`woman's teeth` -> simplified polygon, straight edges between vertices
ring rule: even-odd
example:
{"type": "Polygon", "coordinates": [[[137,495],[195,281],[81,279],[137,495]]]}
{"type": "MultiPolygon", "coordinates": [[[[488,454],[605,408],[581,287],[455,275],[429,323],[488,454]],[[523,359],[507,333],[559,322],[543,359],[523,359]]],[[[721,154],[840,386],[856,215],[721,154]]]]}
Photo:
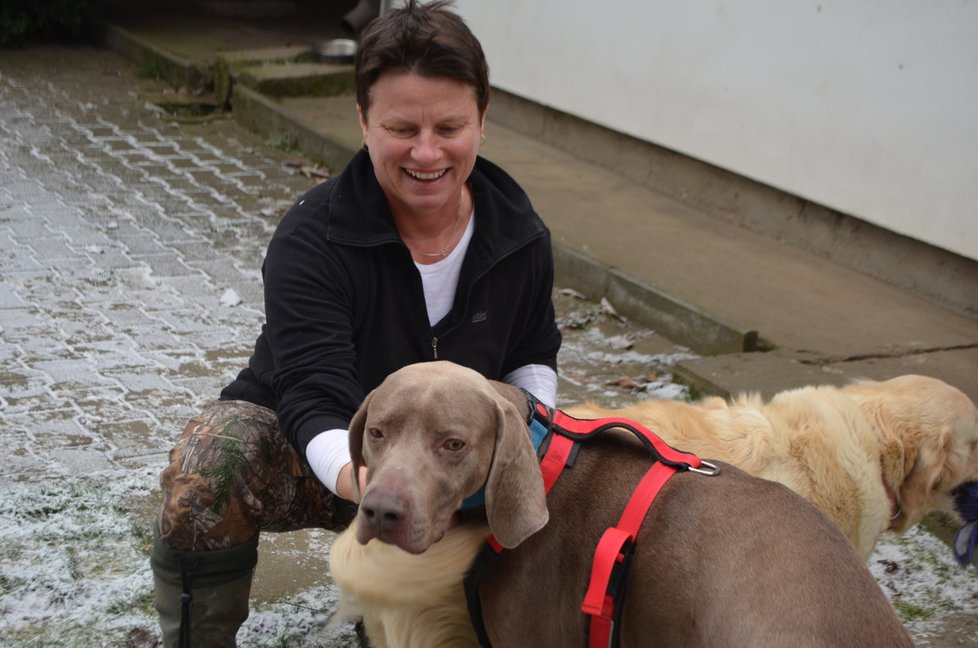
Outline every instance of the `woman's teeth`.
{"type": "Polygon", "coordinates": [[[432,172],[422,172],[405,169],[406,173],[417,180],[428,181],[434,180],[439,178],[447,172],[447,170],[436,171],[432,172]]]}

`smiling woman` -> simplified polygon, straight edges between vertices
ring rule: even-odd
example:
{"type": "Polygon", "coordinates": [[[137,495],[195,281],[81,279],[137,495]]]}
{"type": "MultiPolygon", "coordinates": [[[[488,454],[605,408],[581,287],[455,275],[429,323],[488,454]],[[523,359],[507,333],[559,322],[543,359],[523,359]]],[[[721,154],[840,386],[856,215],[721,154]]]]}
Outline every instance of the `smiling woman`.
{"type": "Polygon", "coordinates": [[[350,420],[366,395],[394,371],[410,364],[442,359],[470,368],[485,378],[512,383],[552,406],[556,400],[556,360],[561,341],[552,300],[554,269],[549,232],[520,186],[500,168],[478,156],[489,99],[488,69],[481,46],[464,22],[441,1],[425,5],[412,1],[372,22],[362,34],[356,58],[357,109],[365,146],[337,176],[306,194],[286,214],[269,244],[263,268],[266,319],[247,367],[185,429],[162,476],[163,496],[152,560],[164,644],[231,646],[247,611],[259,533],[313,527],[344,529],[357,511],[347,432],[350,420]]]}
{"type": "Polygon", "coordinates": [[[484,128],[485,113],[479,113],[475,93],[464,83],[444,77],[427,77],[409,72],[393,72],[380,77],[370,90],[371,106],[369,115],[358,105],[358,113],[376,178],[387,199],[397,229],[418,263],[429,264],[445,257],[458,243],[472,213],[473,201],[467,181],[474,167],[484,128]]]}

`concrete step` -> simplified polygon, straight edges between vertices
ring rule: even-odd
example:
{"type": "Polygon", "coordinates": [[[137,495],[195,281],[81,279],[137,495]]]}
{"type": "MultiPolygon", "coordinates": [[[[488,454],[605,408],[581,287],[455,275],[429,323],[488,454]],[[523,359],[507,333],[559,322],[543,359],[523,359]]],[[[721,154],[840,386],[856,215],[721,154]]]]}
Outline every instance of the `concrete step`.
{"type": "Polygon", "coordinates": [[[235,81],[268,97],[309,97],[332,96],[354,92],[354,75],[352,66],[326,63],[304,62],[293,62],[285,65],[266,64],[255,66],[242,67],[234,76],[235,81]]]}
{"type": "Polygon", "coordinates": [[[216,55],[213,67],[213,83],[215,98],[223,105],[229,104],[231,88],[236,78],[242,70],[253,67],[274,65],[283,66],[303,61],[310,61],[314,59],[315,55],[311,47],[307,45],[290,46],[224,51],[216,55]]]}

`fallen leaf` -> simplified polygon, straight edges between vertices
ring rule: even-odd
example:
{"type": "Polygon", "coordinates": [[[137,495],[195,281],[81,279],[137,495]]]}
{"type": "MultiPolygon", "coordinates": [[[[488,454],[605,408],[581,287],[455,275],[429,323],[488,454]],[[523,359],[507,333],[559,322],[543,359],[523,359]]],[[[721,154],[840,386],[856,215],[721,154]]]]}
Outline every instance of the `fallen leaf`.
{"type": "Polygon", "coordinates": [[[581,300],[585,300],[588,298],[584,294],[572,289],[568,288],[563,288],[558,291],[558,295],[570,297],[574,299],[581,300]]]}
{"type": "Polygon", "coordinates": [[[605,384],[612,386],[616,386],[624,389],[635,390],[642,388],[640,384],[632,378],[625,376],[627,377],[622,377],[616,380],[610,381],[605,384]]]}
{"type": "Polygon", "coordinates": [[[633,343],[626,335],[613,336],[615,337],[608,338],[608,342],[611,347],[616,350],[626,350],[633,347],[633,343]]]}
{"type": "Polygon", "coordinates": [[[621,322],[626,322],[626,319],[618,313],[608,300],[603,296],[600,302],[600,307],[603,312],[608,315],[617,319],[621,322]]]}
{"type": "Polygon", "coordinates": [[[326,170],[321,167],[309,166],[308,165],[300,167],[299,172],[306,177],[312,177],[328,179],[330,176],[327,170],[326,170]]]}
{"type": "Polygon", "coordinates": [[[900,568],[899,564],[895,561],[885,560],[878,560],[879,564],[883,565],[885,573],[892,573],[899,570],[900,568]]]}

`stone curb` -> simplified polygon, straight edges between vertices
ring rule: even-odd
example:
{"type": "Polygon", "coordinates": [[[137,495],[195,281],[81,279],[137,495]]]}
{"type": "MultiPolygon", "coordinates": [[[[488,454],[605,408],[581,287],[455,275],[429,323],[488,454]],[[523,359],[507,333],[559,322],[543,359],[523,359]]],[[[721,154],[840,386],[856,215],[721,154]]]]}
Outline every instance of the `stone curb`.
{"type": "Polygon", "coordinates": [[[554,243],[555,271],[558,283],[567,284],[594,299],[607,298],[622,316],[652,327],[671,341],[693,348],[699,353],[710,355],[756,350],[757,336],[756,331],[743,331],[693,306],[664,293],[597,260],[559,243],[554,243]]]}
{"type": "Polygon", "coordinates": [[[115,25],[107,25],[105,36],[105,44],[137,64],[141,75],[160,78],[177,87],[184,87],[190,89],[209,87],[213,84],[214,74],[210,65],[203,65],[162,49],[122,28],[115,25]]]}
{"type": "Polygon", "coordinates": [[[276,101],[246,86],[234,85],[231,94],[231,102],[235,108],[232,113],[235,120],[266,138],[273,145],[295,148],[304,154],[324,163],[332,169],[342,169],[355,154],[356,150],[321,132],[312,125],[282,111],[276,101]]]}

